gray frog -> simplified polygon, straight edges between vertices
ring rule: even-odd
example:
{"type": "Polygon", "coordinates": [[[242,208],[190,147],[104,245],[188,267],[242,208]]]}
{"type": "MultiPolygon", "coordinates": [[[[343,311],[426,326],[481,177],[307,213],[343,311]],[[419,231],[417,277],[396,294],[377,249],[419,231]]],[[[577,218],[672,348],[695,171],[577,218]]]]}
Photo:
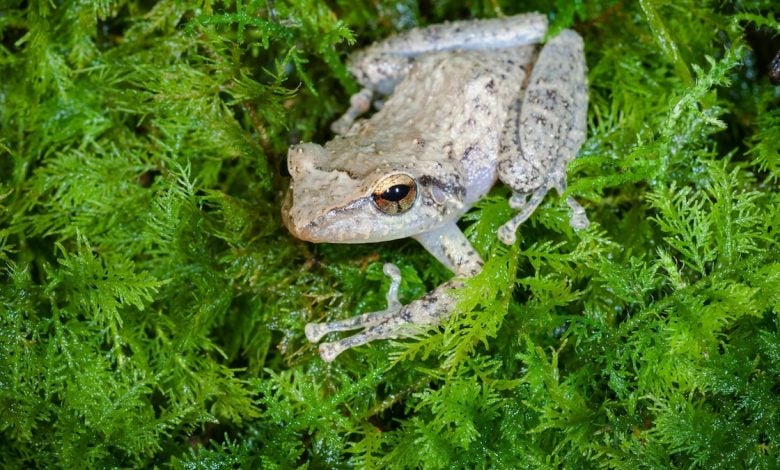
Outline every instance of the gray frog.
{"type": "MultiPolygon", "coordinates": [[[[464,285],[462,279],[480,273],[483,262],[455,222],[500,179],[514,191],[509,205],[520,212],[497,231],[502,243],[513,244],[517,227],[531,215],[551,187],[562,193],[566,183],[565,170],[585,139],[588,96],[582,38],[569,29],[549,40],[539,51],[536,46],[547,32],[547,19],[538,13],[496,19],[456,22],[415,29],[379,42],[351,56],[350,69],[364,88],[352,98],[349,110],[332,127],[339,134],[324,146],[307,142],[289,148],[288,163],[292,181],[282,209],[285,226],[298,238],[317,243],[366,243],[413,237],[457,276],[411,304],[401,305],[396,297],[401,274],[396,266],[387,263],[384,272],[393,279],[387,297],[388,309],[339,321],[307,324],[304,333],[314,343],[330,332],[363,329],[357,335],[319,345],[320,357],[329,362],[343,351],[374,340],[406,336],[420,331],[421,325],[436,325],[454,309],[452,290],[464,285]],[[388,97],[370,119],[355,120],[378,97],[388,97]]],[[[589,225],[583,208],[570,197],[571,225],[579,229],[589,225]]]]}

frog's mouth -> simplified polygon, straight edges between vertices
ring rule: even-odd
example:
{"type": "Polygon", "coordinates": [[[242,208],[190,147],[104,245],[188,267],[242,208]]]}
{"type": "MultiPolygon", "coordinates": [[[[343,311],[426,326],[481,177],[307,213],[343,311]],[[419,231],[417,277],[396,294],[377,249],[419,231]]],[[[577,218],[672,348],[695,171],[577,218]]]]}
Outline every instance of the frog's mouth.
{"type": "Polygon", "coordinates": [[[371,203],[370,198],[363,197],[343,206],[332,206],[317,208],[310,205],[295,204],[293,191],[289,188],[285,195],[282,205],[282,219],[283,223],[290,233],[297,238],[314,243],[365,243],[370,237],[370,233],[365,230],[360,230],[359,224],[356,220],[366,205],[371,203]]]}

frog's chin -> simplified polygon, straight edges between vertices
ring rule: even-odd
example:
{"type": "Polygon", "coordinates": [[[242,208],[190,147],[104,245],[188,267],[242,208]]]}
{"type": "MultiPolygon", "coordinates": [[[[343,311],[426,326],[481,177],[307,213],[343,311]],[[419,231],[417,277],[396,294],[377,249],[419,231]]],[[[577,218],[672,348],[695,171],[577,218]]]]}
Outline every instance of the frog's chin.
{"type": "Polygon", "coordinates": [[[300,223],[292,217],[284,217],[285,224],[291,234],[302,240],[314,243],[325,243],[348,244],[375,243],[411,237],[424,230],[417,231],[407,225],[406,227],[391,223],[379,224],[366,224],[362,221],[348,217],[335,219],[325,216],[309,222],[300,223]]]}
{"type": "Polygon", "coordinates": [[[298,225],[291,223],[286,224],[287,228],[295,237],[309,242],[316,243],[353,244],[384,242],[404,238],[411,236],[410,234],[387,231],[366,231],[362,228],[357,226],[349,227],[348,224],[320,224],[315,221],[306,224],[298,225]]]}

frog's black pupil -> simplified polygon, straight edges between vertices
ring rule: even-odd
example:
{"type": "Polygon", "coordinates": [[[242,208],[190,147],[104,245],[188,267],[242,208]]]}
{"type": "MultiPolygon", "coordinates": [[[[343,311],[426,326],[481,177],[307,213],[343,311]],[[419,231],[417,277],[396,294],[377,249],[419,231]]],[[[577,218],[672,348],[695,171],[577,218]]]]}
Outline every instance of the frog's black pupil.
{"type": "Polygon", "coordinates": [[[382,198],[388,201],[397,202],[402,200],[409,194],[410,188],[408,185],[394,185],[389,188],[382,193],[382,198]]]}

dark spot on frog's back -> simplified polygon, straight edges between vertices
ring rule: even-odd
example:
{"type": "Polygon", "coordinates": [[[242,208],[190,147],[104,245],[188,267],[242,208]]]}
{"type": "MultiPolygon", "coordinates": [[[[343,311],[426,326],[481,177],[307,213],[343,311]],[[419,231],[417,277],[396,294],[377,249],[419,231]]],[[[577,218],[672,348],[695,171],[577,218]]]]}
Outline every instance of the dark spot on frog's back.
{"type": "Polygon", "coordinates": [[[490,94],[494,94],[496,91],[495,87],[495,83],[492,77],[486,85],[485,88],[489,95],[490,94]]]}
{"type": "Polygon", "coordinates": [[[465,150],[463,154],[463,160],[468,160],[470,159],[472,155],[471,154],[475,151],[475,147],[473,145],[469,145],[465,150]]]}
{"type": "Polygon", "coordinates": [[[535,115],[534,118],[536,123],[541,125],[542,126],[546,127],[547,125],[547,120],[544,116],[540,115],[535,115]]]}
{"type": "Polygon", "coordinates": [[[446,154],[448,159],[452,159],[454,156],[453,146],[453,142],[446,142],[442,147],[446,154]]]}

